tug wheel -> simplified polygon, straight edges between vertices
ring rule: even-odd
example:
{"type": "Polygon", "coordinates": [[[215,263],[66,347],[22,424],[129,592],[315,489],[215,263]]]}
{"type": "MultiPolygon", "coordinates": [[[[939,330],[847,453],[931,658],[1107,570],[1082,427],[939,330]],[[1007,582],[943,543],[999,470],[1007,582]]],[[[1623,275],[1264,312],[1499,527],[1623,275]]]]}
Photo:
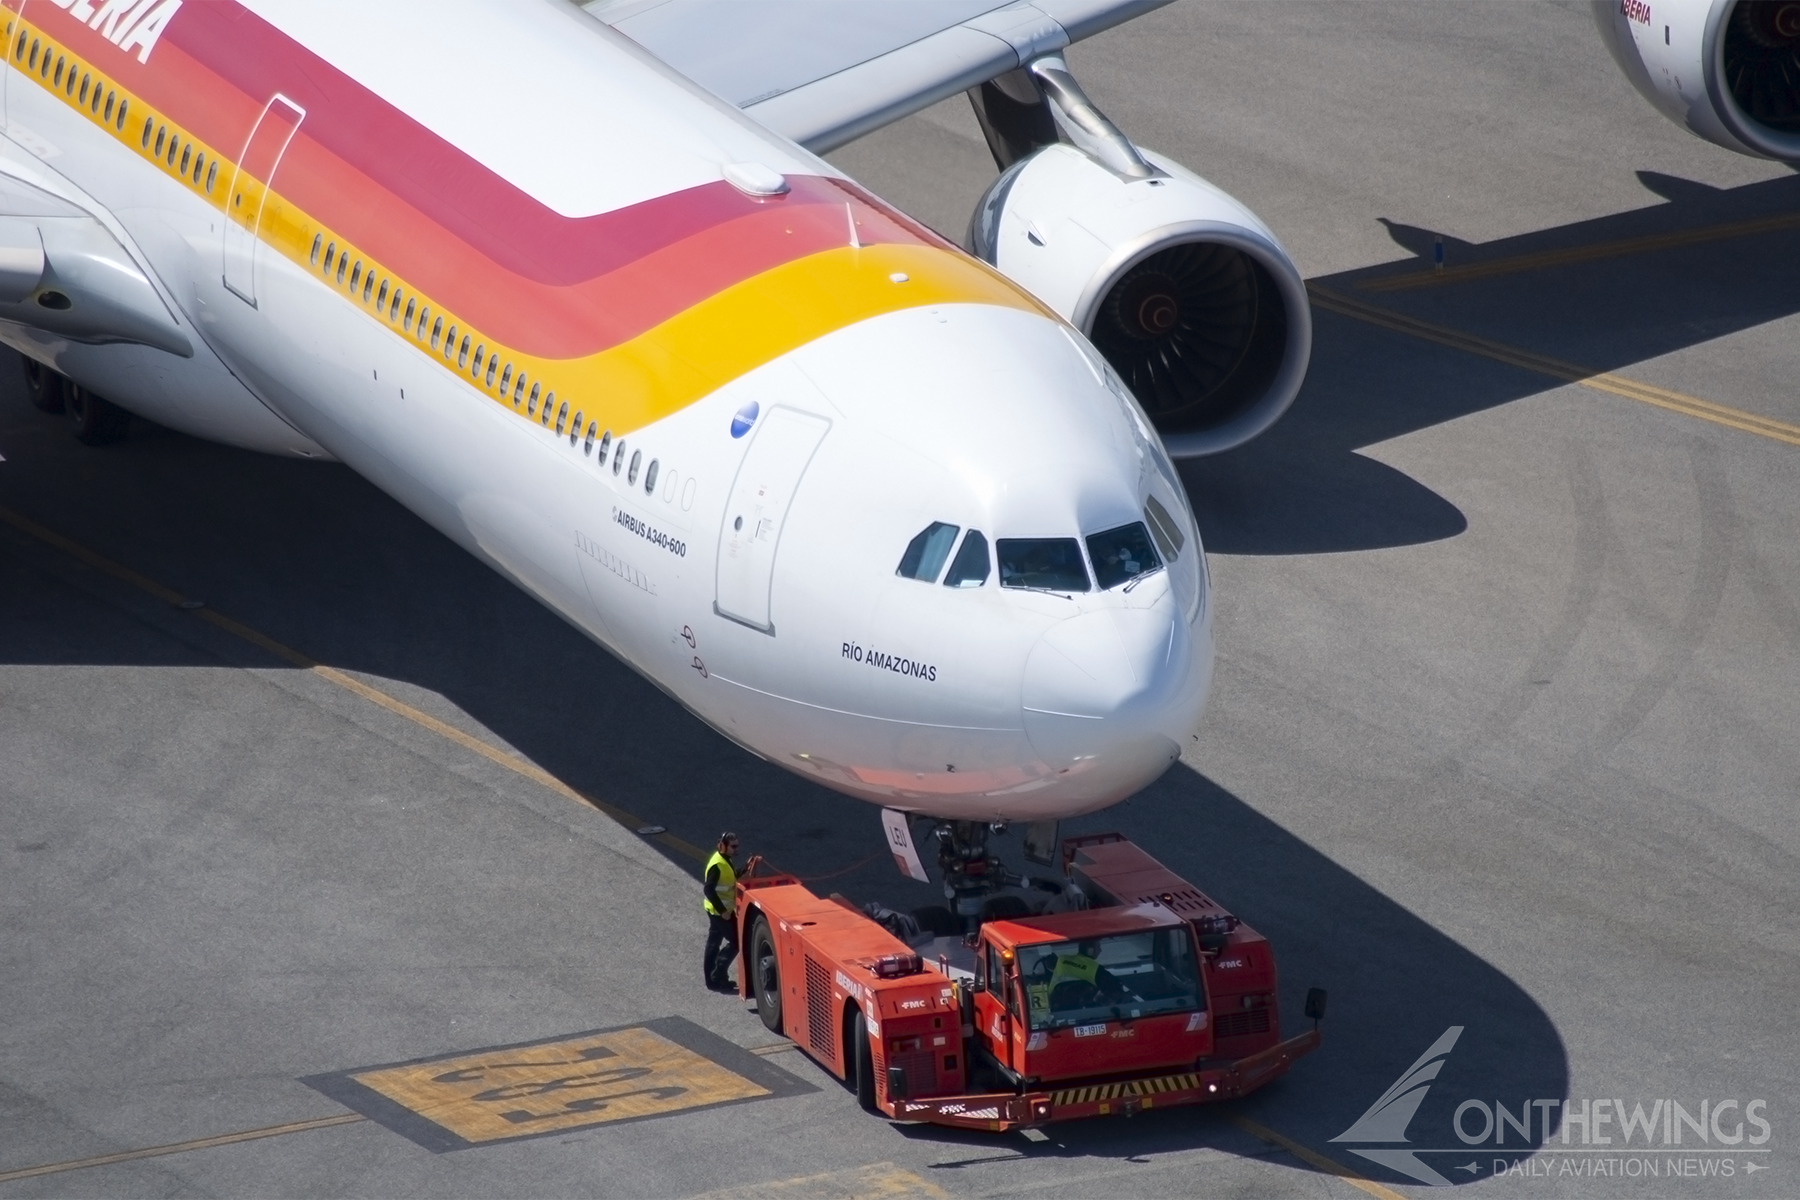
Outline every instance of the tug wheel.
{"type": "Polygon", "coordinates": [[[746,965],[750,972],[759,1016],[767,1029],[776,1034],[782,1034],[782,991],[777,953],[767,919],[759,913],[752,927],[746,965]]]}
{"type": "Polygon", "coordinates": [[[851,1054],[855,1087],[859,1105],[866,1111],[873,1113],[878,1111],[875,1076],[866,1019],[859,1010],[853,1021],[851,1054]]]}

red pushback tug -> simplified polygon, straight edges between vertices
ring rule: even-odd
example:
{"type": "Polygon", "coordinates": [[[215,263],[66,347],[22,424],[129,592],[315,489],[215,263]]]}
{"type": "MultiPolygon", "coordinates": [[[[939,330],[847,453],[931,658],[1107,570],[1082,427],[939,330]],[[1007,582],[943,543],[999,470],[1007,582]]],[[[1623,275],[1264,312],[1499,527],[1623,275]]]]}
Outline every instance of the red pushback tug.
{"type": "Polygon", "coordinates": [[[968,937],[919,935],[908,942],[842,897],[821,899],[788,874],[760,874],[755,860],[738,884],[742,988],[756,999],[762,1020],[854,1086],[864,1108],[901,1119],[999,1132],[1094,1116],[1196,1104],[1243,1096],[1285,1073],[1294,1060],[1317,1047],[1325,993],[1314,989],[1306,998],[1313,1029],[1281,1041],[1275,963],[1266,940],[1121,835],[1103,834],[1064,839],[1060,848],[1066,887],[1043,914],[988,918],[968,937]]]}

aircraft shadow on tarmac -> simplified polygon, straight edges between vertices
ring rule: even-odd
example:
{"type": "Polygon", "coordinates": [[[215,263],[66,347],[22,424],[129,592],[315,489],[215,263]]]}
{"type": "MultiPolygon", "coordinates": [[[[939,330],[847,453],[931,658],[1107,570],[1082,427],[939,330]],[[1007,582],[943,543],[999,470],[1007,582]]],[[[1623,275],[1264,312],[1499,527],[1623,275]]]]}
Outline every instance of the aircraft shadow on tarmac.
{"type": "MultiPolygon", "coordinates": [[[[828,876],[815,887],[905,907],[936,901],[931,888],[900,879],[883,853],[875,811],[752,758],[709,730],[648,683],[346,469],[257,457],[153,429],[98,454],[74,444],[57,420],[30,411],[16,385],[16,365],[0,360],[1,503],[327,664],[434,691],[567,783],[703,844],[727,826],[802,876],[828,876]]],[[[1293,1033],[1306,986],[1332,990],[1326,1047],[1265,1092],[1233,1108],[1317,1148],[1344,1130],[1451,1024],[1468,1029],[1412,1129],[1448,1130],[1446,1106],[1467,1096],[1509,1101],[1565,1095],[1569,1066],[1552,1020],[1506,976],[1201,775],[1179,766],[1123,807],[1070,824],[1070,831],[1117,828],[1142,841],[1272,939],[1285,983],[1282,1004],[1293,1033]]],[[[0,663],[281,668],[281,663],[204,625],[171,611],[160,624],[131,615],[146,598],[2,527],[0,534],[0,626],[0,663]]],[[[1028,1152],[1109,1158],[1218,1145],[1228,1153],[1267,1153],[1217,1114],[1187,1111],[1062,1127],[1028,1152]]],[[[908,1136],[939,1139],[960,1158],[1018,1150],[1020,1140],[998,1142],[932,1129],[908,1136]]],[[[754,1014],[725,1011],[722,1020],[760,1038],[754,1014]]],[[[819,1068],[790,1059],[788,1068],[808,1075],[819,1068]]]]}
{"type": "MultiPolygon", "coordinates": [[[[1182,465],[1208,550],[1233,554],[1306,554],[1401,546],[1456,536],[1467,526],[1459,509],[1426,487],[1358,450],[1560,386],[1555,380],[1383,331],[1331,312],[1315,310],[1315,348],[1308,380],[1289,413],[1268,434],[1238,451],[1182,465]]],[[[1436,234],[1385,221],[1394,242],[1417,256],[1417,261],[1346,272],[1311,281],[1353,299],[1609,372],[1778,319],[1800,310],[1800,294],[1792,283],[1800,264],[1800,227],[1426,288],[1360,291],[1361,285],[1429,270],[1436,234]]],[[[1642,184],[1666,203],[1479,245],[1446,238],[1445,262],[1451,267],[1800,213],[1800,177],[1788,176],[1727,190],[1640,170],[1642,184]]]]}

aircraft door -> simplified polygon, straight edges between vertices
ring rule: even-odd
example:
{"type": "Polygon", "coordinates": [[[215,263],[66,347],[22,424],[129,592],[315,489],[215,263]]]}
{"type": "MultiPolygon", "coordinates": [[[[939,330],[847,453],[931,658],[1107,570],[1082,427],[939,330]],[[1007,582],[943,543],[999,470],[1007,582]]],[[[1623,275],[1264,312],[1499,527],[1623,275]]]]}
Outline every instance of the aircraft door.
{"type": "Polygon", "coordinates": [[[235,167],[226,199],[223,248],[223,281],[226,287],[253,307],[257,304],[254,275],[257,246],[262,236],[276,227],[281,204],[272,191],[275,172],[305,113],[285,96],[277,94],[269,101],[253,127],[235,167]]]}
{"type": "Polygon", "coordinates": [[[803,473],[830,425],[825,418],[778,405],[770,410],[758,426],[736,477],[726,508],[717,557],[715,612],[773,635],[774,631],[770,607],[773,568],[781,532],[803,473]]]}

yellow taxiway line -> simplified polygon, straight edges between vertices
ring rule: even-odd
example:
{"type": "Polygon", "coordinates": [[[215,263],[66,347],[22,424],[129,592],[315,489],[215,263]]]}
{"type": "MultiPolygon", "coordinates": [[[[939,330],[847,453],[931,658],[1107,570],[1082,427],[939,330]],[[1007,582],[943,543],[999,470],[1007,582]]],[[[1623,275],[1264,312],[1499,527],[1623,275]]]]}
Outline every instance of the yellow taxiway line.
{"type": "Polygon", "coordinates": [[[359,1113],[344,1113],[338,1115],[259,1128],[228,1134],[50,1164],[0,1173],[1,1183],[117,1163],[235,1144],[259,1139],[360,1122],[368,1119],[359,1113]]]}
{"type": "Polygon", "coordinates": [[[1402,1194],[1364,1177],[1348,1167],[1246,1117],[1234,1115],[1231,1120],[1234,1125],[1267,1143],[1282,1149],[1321,1171],[1338,1177],[1379,1200],[1407,1200],[1402,1194]]]}
{"type": "Polygon", "coordinates": [[[1574,247],[1512,256],[1436,270],[1411,271],[1366,280],[1355,285],[1358,291],[1380,293],[1424,288],[1670,249],[1765,233],[1800,229],[1800,214],[1790,213],[1688,230],[1605,241],[1574,247]]]}
{"type": "Polygon", "coordinates": [[[1537,373],[1791,445],[1800,446],[1800,425],[1770,418],[1487,339],[1371,305],[1315,284],[1307,285],[1314,307],[1390,330],[1537,373]]]}

